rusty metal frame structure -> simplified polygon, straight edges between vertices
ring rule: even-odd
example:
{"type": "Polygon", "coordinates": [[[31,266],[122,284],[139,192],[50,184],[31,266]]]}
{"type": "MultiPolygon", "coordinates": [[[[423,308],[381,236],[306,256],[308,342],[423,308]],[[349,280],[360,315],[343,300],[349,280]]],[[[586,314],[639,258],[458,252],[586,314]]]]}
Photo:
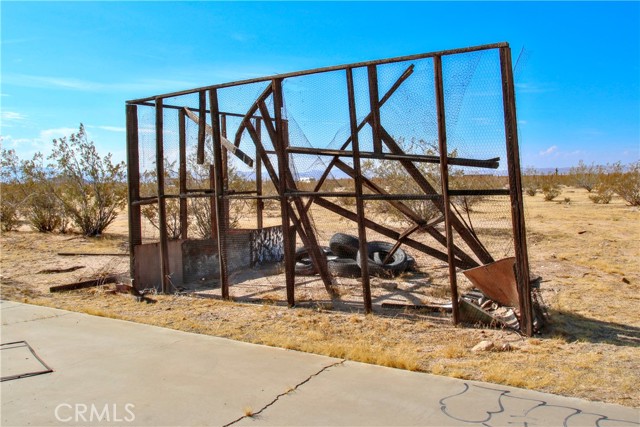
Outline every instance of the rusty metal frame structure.
{"type": "MultiPolygon", "coordinates": [[[[495,261],[467,225],[451,208],[450,196],[493,195],[509,196],[515,257],[515,273],[519,299],[520,326],[523,333],[530,336],[533,332],[533,315],[519,157],[515,95],[510,47],[507,42],[315,69],[215,85],[128,101],[126,105],[129,196],[130,247],[132,278],[134,271],[133,249],[142,243],[140,205],[153,203],[158,205],[160,238],[159,246],[162,292],[170,290],[165,203],[169,197],[179,197],[182,232],[186,238],[186,200],[191,197],[210,197],[212,204],[212,237],[217,238],[222,296],[229,299],[229,280],[225,247],[229,227],[224,212],[230,199],[249,198],[257,201],[257,225],[262,228],[262,202],[267,196],[262,195],[262,170],[266,170],[277,191],[282,221],[287,303],[295,306],[295,232],[301,238],[331,297],[338,295],[309,217],[309,208],[314,204],[357,223],[361,254],[367,254],[366,230],[370,229],[396,241],[396,248],[402,244],[448,263],[454,324],[460,322],[456,269],[474,267],[495,261]],[[448,157],[446,120],[442,70],[442,57],[477,51],[499,50],[508,173],[508,189],[474,190],[456,190],[449,188],[449,165],[496,169],[499,159],[471,159],[448,157]],[[328,72],[344,72],[346,76],[349,114],[350,136],[338,150],[288,146],[288,122],[283,116],[283,81],[289,78],[328,72]],[[381,123],[380,108],[413,72],[411,65],[382,97],[378,92],[377,69],[380,65],[426,58],[433,59],[439,156],[407,155],[381,123]],[[213,143],[214,163],[211,169],[211,189],[197,192],[186,188],[184,127],[186,118],[194,119],[198,121],[198,160],[202,163],[206,133],[210,135],[213,143]],[[140,197],[140,186],[138,124],[138,106],[155,107],[157,195],[153,197],[140,197]],[[179,110],[180,143],[180,192],[178,196],[165,194],[163,155],[163,112],[166,108],[179,110]],[[393,160],[401,163],[408,174],[422,190],[422,194],[391,194],[361,173],[361,159],[393,160]],[[252,160],[238,149],[244,131],[250,136],[256,148],[256,190],[243,195],[228,191],[226,183],[227,155],[235,155],[245,162],[252,160]],[[329,155],[331,159],[313,191],[298,190],[289,162],[291,154],[329,155]],[[220,112],[218,105],[218,90],[260,82],[269,84],[245,113],[220,112]],[[365,200],[386,200],[415,224],[401,234],[367,218],[364,209],[365,200]],[[353,77],[354,69],[367,69],[370,113],[358,124],[353,77]],[[444,233],[438,231],[403,202],[408,199],[432,200],[442,214],[436,222],[444,220],[444,233]],[[355,181],[355,191],[350,193],[319,191],[332,168],[337,168],[355,181]],[[440,191],[433,187],[416,166],[416,161],[439,164],[441,180],[440,191]],[[358,134],[367,123],[373,131],[373,151],[361,151],[358,134]],[[198,94],[198,109],[166,104],[166,99],[198,94]],[[431,247],[411,238],[411,234],[419,230],[429,234],[447,251],[431,247]],[[227,139],[226,120],[229,115],[243,118],[235,137],[227,139]],[[327,197],[355,197],[356,213],[331,202],[327,197]],[[454,243],[454,230],[473,253],[468,255],[454,243]],[[264,136],[270,138],[275,151],[268,152],[261,142],[264,136]],[[270,162],[269,154],[278,156],[277,168],[270,162]],[[270,96],[273,103],[273,116],[265,102],[270,96]],[[260,135],[261,129],[266,129],[268,135],[260,135]],[[348,165],[344,157],[353,162],[353,166],[348,165]]],[[[367,263],[362,263],[362,283],[365,313],[373,312],[367,263]]]]}

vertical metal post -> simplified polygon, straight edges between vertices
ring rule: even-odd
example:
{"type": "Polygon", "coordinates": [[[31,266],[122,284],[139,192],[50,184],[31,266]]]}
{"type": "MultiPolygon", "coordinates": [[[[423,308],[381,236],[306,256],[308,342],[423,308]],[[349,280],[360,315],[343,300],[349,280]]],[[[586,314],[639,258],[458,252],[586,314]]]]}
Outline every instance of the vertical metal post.
{"type": "Polygon", "coordinates": [[[448,156],[444,95],[441,56],[433,56],[434,66],[435,90],[438,130],[439,151],[440,157],[440,169],[443,203],[444,207],[443,211],[445,223],[448,263],[452,305],[452,319],[454,324],[459,323],[459,313],[457,283],[454,249],[453,234],[451,219],[451,209],[449,195],[449,189],[448,156]]]}
{"type": "Polygon", "coordinates": [[[205,159],[205,145],[206,123],[205,115],[206,113],[206,93],[204,90],[199,92],[199,114],[198,131],[197,154],[197,164],[203,164],[205,159]]]}
{"type": "MultiPolygon", "coordinates": [[[[263,196],[262,169],[262,160],[258,153],[258,150],[256,146],[256,154],[255,158],[256,168],[256,193],[258,197],[263,196]]],[[[262,199],[258,198],[256,201],[257,225],[257,229],[263,229],[263,217],[264,203],[262,199]]],[[[261,129],[262,127],[260,118],[255,118],[255,128],[258,139],[261,139],[261,129]]]]}
{"type": "Polygon", "coordinates": [[[278,192],[280,196],[281,211],[283,235],[283,242],[285,250],[285,272],[286,288],[288,305],[291,306],[295,305],[295,261],[290,250],[291,246],[291,237],[289,232],[291,225],[289,215],[289,203],[288,199],[285,195],[287,188],[288,155],[285,148],[286,139],[284,132],[284,126],[282,118],[283,99],[282,96],[282,79],[273,79],[272,83],[273,91],[274,115],[276,130],[276,141],[274,141],[275,147],[278,157],[278,165],[279,185],[278,192]]]}
{"type": "MultiPolygon", "coordinates": [[[[226,148],[222,147],[222,163],[223,189],[226,195],[229,188],[228,163],[228,153],[226,148]]],[[[225,198],[223,201],[223,212],[225,213],[224,217],[226,222],[225,225],[225,229],[230,229],[230,219],[229,210],[231,201],[225,198]]],[[[226,114],[221,114],[221,135],[227,138],[227,118],[226,114]]]]}
{"type": "Polygon", "coordinates": [[[500,47],[500,58],[503,94],[505,133],[506,138],[512,222],[516,263],[515,268],[520,307],[520,326],[523,333],[528,336],[533,335],[533,311],[531,293],[528,254],[525,224],[518,139],[515,94],[512,66],[511,51],[509,47],[500,47]]]}
{"type": "Polygon", "coordinates": [[[214,165],[209,165],[209,187],[212,192],[212,194],[209,200],[211,217],[210,218],[210,239],[218,239],[218,210],[216,204],[216,186],[215,169],[214,165]]]}
{"type": "MultiPolygon", "coordinates": [[[[359,148],[358,127],[355,100],[355,93],[353,79],[353,72],[352,68],[347,68],[346,71],[351,138],[352,142],[355,179],[356,207],[359,242],[359,253],[361,260],[361,281],[363,289],[363,296],[365,313],[372,313],[372,304],[368,266],[368,254],[366,234],[364,204],[363,197],[361,168],[359,148]]],[[[376,85],[376,99],[371,99],[371,103],[378,103],[377,94],[377,82],[376,85]]]]}
{"type": "Polygon", "coordinates": [[[380,134],[380,113],[379,108],[380,104],[379,99],[378,87],[377,66],[374,64],[367,66],[370,104],[371,113],[369,122],[372,128],[373,138],[373,151],[377,153],[382,153],[382,144],[380,134]]]}
{"type": "Polygon", "coordinates": [[[180,235],[181,239],[188,239],[188,201],[186,197],[187,193],[186,149],[186,132],[185,113],[182,109],[178,111],[179,133],[179,189],[180,197],[179,201],[180,221],[180,235]]]}
{"type": "Polygon", "coordinates": [[[164,158],[163,125],[163,102],[162,98],[157,98],[155,104],[156,148],[156,167],[157,185],[158,207],[158,218],[159,236],[160,240],[159,245],[160,259],[161,293],[169,293],[169,280],[170,270],[168,256],[168,237],[166,219],[166,207],[164,173],[164,158]]]}
{"type": "Polygon", "coordinates": [[[211,125],[213,132],[212,138],[213,142],[215,186],[215,206],[216,210],[215,215],[217,223],[217,238],[219,261],[220,282],[223,299],[229,299],[229,292],[227,256],[227,244],[226,240],[227,236],[226,223],[221,216],[221,211],[223,216],[229,213],[223,212],[224,194],[222,157],[222,149],[220,127],[220,121],[217,92],[217,89],[210,89],[209,94],[210,103],[211,125]]]}
{"type": "Polygon", "coordinates": [[[139,200],[140,192],[139,155],[138,124],[137,105],[127,104],[126,109],[127,143],[128,206],[129,234],[130,275],[136,285],[137,274],[135,267],[135,248],[142,243],[141,228],[141,209],[139,205],[133,205],[133,202],[139,200]]]}

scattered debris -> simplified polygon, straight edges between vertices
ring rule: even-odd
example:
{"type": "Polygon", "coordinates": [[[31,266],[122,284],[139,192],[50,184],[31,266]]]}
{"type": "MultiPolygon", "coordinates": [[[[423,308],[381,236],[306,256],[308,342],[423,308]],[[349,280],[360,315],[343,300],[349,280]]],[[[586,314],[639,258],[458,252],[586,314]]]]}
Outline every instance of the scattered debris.
{"type": "Polygon", "coordinates": [[[427,310],[437,312],[444,312],[448,313],[452,312],[452,304],[431,304],[433,305],[425,304],[411,304],[393,303],[383,302],[381,305],[382,308],[407,309],[422,310],[427,310]]]}
{"type": "Polygon", "coordinates": [[[115,283],[119,281],[118,277],[113,275],[98,278],[85,281],[77,282],[69,284],[53,286],[49,288],[51,293],[75,290],[104,285],[104,284],[115,283]]]}
{"type": "Polygon", "coordinates": [[[480,342],[473,347],[471,351],[475,353],[482,352],[491,351],[494,347],[494,343],[491,341],[485,340],[480,342]]]}
{"type": "Polygon", "coordinates": [[[37,274],[46,274],[63,273],[72,272],[86,267],[84,266],[71,266],[73,267],[66,268],[62,268],[46,269],[38,271],[37,274]]]}
{"type": "Polygon", "coordinates": [[[59,256],[127,256],[128,258],[129,254],[127,253],[82,253],[64,252],[60,252],[56,254],[59,256]]]}

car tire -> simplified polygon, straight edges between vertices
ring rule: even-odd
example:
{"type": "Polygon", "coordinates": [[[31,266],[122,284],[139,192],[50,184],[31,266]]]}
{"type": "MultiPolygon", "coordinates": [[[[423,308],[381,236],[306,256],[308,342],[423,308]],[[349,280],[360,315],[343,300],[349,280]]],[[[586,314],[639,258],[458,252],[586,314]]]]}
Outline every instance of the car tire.
{"type": "MultiPolygon", "coordinates": [[[[383,262],[394,245],[386,242],[376,241],[367,243],[368,255],[368,268],[370,276],[387,277],[393,277],[405,271],[407,267],[407,255],[402,249],[398,248],[393,255],[390,261],[384,265],[383,262]]],[[[359,266],[363,265],[359,251],[356,260],[359,266]]]]}
{"type": "Polygon", "coordinates": [[[358,237],[352,235],[341,233],[335,233],[331,238],[329,244],[331,250],[334,254],[340,258],[349,258],[355,260],[359,249],[359,241],[358,237]]]}
{"type": "Polygon", "coordinates": [[[354,259],[348,258],[337,258],[328,261],[328,269],[331,275],[338,277],[355,278],[361,277],[361,268],[354,259]]]}

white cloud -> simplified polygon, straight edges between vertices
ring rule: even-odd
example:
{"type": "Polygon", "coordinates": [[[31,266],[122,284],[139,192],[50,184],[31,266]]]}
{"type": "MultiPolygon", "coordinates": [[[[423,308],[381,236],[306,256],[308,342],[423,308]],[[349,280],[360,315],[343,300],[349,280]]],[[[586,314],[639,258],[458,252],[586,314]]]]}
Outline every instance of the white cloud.
{"type": "Polygon", "coordinates": [[[2,111],[1,116],[2,120],[5,121],[20,121],[24,120],[28,117],[27,116],[23,114],[18,112],[6,111],[2,111]]]}
{"type": "Polygon", "coordinates": [[[558,150],[558,147],[555,145],[552,146],[543,151],[540,151],[539,154],[541,156],[546,156],[550,155],[558,150]]]}
{"type": "Polygon", "coordinates": [[[84,127],[91,129],[99,129],[112,132],[126,132],[126,128],[125,127],[121,127],[102,125],[87,125],[84,127]]]}
{"type": "Polygon", "coordinates": [[[3,83],[9,85],[14,85],[26,87],[56,89],[66,89],[93,92],[111,92],[115,91],[132,92],[138,92],[143,91],[156,92],[166,90],[177,90],[198,86],[194,83],[189,81],[162,79],[146,79],[142,81],[118,82],[99,82],[79,79],[50,76],[40,76],[21,74],[10,74],[3,77],[3,83]]]}
{"type": "Polygon", "coordinates": [[[49,129],[40,131],[39,139],[43,141],[50,141],[55,138],[60,138],[65,136],[69,136],[70,134],[78,132],[78,129],[74,128],[57,128],[53,129],[49,129]]]}
{"type": "Polygon", "coordinates": [[[11,148],[21,152],[25,152],[32,154],[36,150],[42,146],[42,141],[38,138],[33,139],[29,138],[15,138],[10,135],[0,135],[0,143],[3,148],[7,149],[11,148]]]}
{"type": "Polygon", "coordinates": [[[541,83],[515,83],[516,93],[541,93],[550,92],[554,90],[549,84],[541,83]]]}

